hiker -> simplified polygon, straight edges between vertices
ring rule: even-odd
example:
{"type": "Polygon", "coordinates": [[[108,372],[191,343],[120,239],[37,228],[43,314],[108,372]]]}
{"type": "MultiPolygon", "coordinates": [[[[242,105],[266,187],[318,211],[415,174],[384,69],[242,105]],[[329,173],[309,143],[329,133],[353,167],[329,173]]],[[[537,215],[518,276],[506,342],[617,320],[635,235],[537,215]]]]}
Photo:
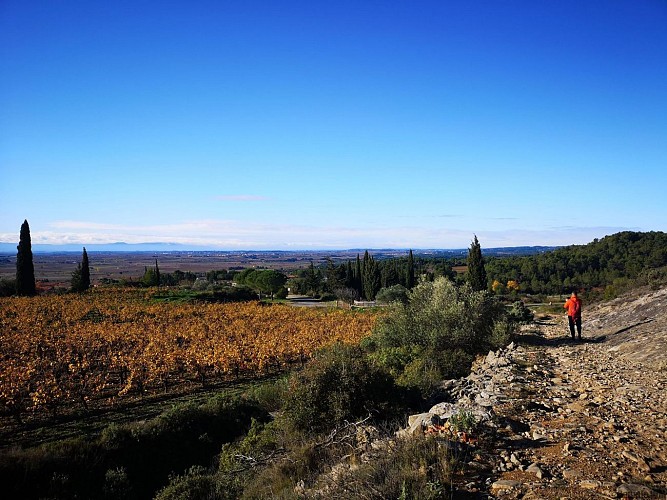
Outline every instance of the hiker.
{"type": "Polygon", "coordinates": [[[565,302],[564,307],[567,311],[569,328],[573,341],[575,338],[575,324],[578,335],[578,340],[581,340],[581,301],[578,297],[576,291],[573,291],[571,297],[565,302]]]}

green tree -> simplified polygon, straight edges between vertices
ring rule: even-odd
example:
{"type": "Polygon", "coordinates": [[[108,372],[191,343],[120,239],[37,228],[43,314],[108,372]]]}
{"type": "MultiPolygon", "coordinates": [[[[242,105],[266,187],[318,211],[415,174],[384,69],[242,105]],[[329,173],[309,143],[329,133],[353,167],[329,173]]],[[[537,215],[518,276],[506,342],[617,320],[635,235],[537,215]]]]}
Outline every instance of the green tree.
{"type": "Polygon", "coordinates": [[[357,254],[354,272],[354,287],[353,287],[356,291],[359,297],[361,297],[363,293],[362,280],[362,265],[360,259],[359,254],[357,254]]]}
{"type": "Polygon", "coordinates": [[[334,263],[332,259],[328,256],[325,273],[326,279],[326,286],[329,292],[334,293],[340,288],[344,288],[345,284],[345,267],[337,267],[334,263]]]}
{"type": "Polygon", "coordinates": [[[71,285],[73,291],[78,292],[84,292],[90,288],[90,273],[88,256],[85,247],[83,249],[82,260],[72,274],[71,285]]]}
{"type": "Polygon", "coordinates": [[[287,276],[279,271],[273,270],[264,270],[262,271],[258,271],[258,275],[255,281],[256,286],[262,291],[267,294],[271,294],[272,300],[275,293],[278,293],[284,286],[287,280],[287,276]]]}
{"type": "Polygon", "coordinates": [[[386,260],[381,267],[381,280],[382,288],[388,288],[400,284],[400,280],[398,271],[396,265],[396,259],[386,260]]]}
{"type": "Polygon", "coordinates": [[[145,271],[141,281],[146,286],[159,286],[160,274],[156,259],[155,263],[155,267],[151,268],[145,267],[145,271]]]}
{"type": "Polygon", "coordinates": [[[27,220],[24,220],[20,230],[20,241],[17,247],[16,272],[16,293],[20,296],[32,296],[36,294],[36,290],[34,269],[33,256],[31,246],[30,228],[27,220]]]}
{"type": "Polygon", "coordinates": [[[405,287],[409,290],[413,288],[415,284],[414,269],[414,259],[412,250],[410,250],[407,261],[405,287]]]}
{"type": "Polygon", "coordinates": [[[321,286],[321,274],[315,270],[313,261],[311,261],[305,275],[305,286],[307,293],[313,296],[320,292],[319,291],[321,286]]]}
{"type": "Polygon", "coordinates": [[[370,301],[374,300],[377,293],[381,287],[381,277],[379,268],[376,260],[366,251],[363,262],[362,275],[363,293],[366,300],[370,301]]]}
{"type": "Polygon", "coordinates": [[[475,234],[475,236],[468,253],[466,277],[466,280],[474,291],[482,291],[487,289],[487,277],[480,244],[475,234]]]}

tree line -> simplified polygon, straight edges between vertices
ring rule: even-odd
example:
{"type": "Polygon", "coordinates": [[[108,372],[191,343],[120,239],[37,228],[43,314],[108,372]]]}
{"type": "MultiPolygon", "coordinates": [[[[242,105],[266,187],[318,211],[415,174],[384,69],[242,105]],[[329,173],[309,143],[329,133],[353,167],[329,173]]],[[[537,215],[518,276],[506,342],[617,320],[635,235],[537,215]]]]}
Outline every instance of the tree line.
{"type": "Polygon", "coordinates": [[[468,251],[467,259],[455,259],[415,257],[411,249],[406,257],[381,260],[376,259],[366,250],[362,258],[358,253],[356,260],[349,260],[337,266],[330,257],[323,268],[315,268],[312,262],[307,269],[298,271],[296,277],[290,280],[290,286],[295,292],[312,295],[331,294],[342,300],[360,300],[372,301],[381,296],[407,296],[406,292],[413,289],[420,281],[433,281],[437,278],[443,277],[456,282],[457,276],[453,269],[453,265],[463,264],[467,265],[467,273],[457,280],[469,283],[474,291],[485,290],[487,278],[480,244],[476,235],[468,251]]]}
{"type": "Polygon", "coordinates": [[[337,265],[328,257],[324,269],[315,267],[312,260],[308,268],[296,271],[295,275],[289,281],[290,288],[294,293],[315,296],[326,294],[334,295],[339,299],[351,301],[360,299],[370,301],[374,300],[381,289],[396,286],[401,286],[407,289],[413,288],[415,284],[415,263],[412,249],[406,258],[377,260],[367,249],[362,257],[358,254],[355,260],[350,260],[337,265]]]}
{"type": "Polygon", "coordinates": [[[599,239],[585,245],[572,245],[537,255],[517,257],[489,258],[485,264],[487,275],[487,287],[491,287],[494,279],[501,283],[516,282],[522,292],[535,294],[546,293],[567,293],[573,289],[588,290],[611,285],[618,280],[635,279],[644,273],[667,266],[667,234],[663,232],[637,232],[625,231],[599,239]]]}

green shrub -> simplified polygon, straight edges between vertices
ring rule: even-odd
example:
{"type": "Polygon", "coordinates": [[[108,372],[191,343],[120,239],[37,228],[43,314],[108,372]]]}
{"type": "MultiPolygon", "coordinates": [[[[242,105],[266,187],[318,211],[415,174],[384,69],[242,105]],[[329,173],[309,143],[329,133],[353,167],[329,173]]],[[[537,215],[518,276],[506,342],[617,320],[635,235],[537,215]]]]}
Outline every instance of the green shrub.
{"type": "Polygon", "coordinates": [[[2,494],[4,499],[49,498],[93,498],[99,496],[100,486],[104,478],[104,470],[99,466],[104,458],[104,454],[97,445],[82,438],[73,438],[46,444],[35,448],[7,450],[0,455],[0,484],[2,484],[2,494]]]}
{"type": "Polygon", "coordinates": [[[117,468],[107,470],[104,481],[103,490],[103,498],[110,500],[124,500],[133,498],[132,488],[126,471],[122,466],[117,468]]]}
{"type": "Polygon", "coordinates": [[[319,474],[327,464],[327,450],[319,446],[305,434],[294,427],[290,419],[279,417],[266,424],[254,421],[247,435],[241,440],[223,445],[219,460],[218,481],[223,484],[226,491],[233,492],[235,498],[293,498],[295,484],[301,480],[309,480],[319,474]]]}
{"type": "Polygon", "coordinates": [[[492,350],[496,350],[509,344],[514,336],[516,327],[514,322],[507,320],[500,320],[495,323],[489,341],[491,351],[492,350]]]}
{"type": "Polygon", "coordinates": [[[408,305],[401,307],[393,307],[387,315],[382,317],[372,335],[362,342],[362,347],[367,350],[371,359],[392,374],[402,386],[419,389],[426,398],[435,392],[439,378],[454,378],[468,373],[474,355],[507,342],[511,338],[515,323],[509,320],[504,305],[484,291],[475,292],[467,285],[458,287],[446,278],[439,278],[432,282],[422,282],[410,292],[408,305]]]}
{"type": "Polygon", "coordinates": [[[534,313],[524,305],[523,301],[515,301],[512,305],[508,310],[508,316],[509,320],[514,322],[518,324],[526,324],[532,322],[534,319],[534,313]]]}
{"type": "Polygon", "coordinates": [[[16,292],[16,279],[0,279],[0,297],[8,297],[14,295],[16,292]]]}
{"type": "Polygon", "coordinates": [[[402,372],[396,381],[398,385],[412,389],[418,390],[424,397],[429,398],[433,396],[437,391],[437,387],[443,378],[442,373],[436,361],[425,357],[420,357],[413,360],[405,366],[402,372]]]}
{"type": "Polygon", "coordinates": [[[451,416],[448,420],[453,430],[461,432],[470,432],[474,430],[477,426],[477,422],[476,418],[472,412],[467,410],[460,410],[459,412],[451,416]]]}
{"type": "Polygon", "coordinates": [[[206,469],[202,467],[195,466],[187,470],[184,474],[172,476],[168,485],[161,489],[155,497],[155,500],[183,500],[230,499],[234,497],[221,494],[218,483],[215,476],[208,473],[206,469]]]}
{"type": "MultiPolygon", "coordinates": [[[[258,421],[269,421],[269,414],[255,403],[238,398],[214,397],[202,405],[188,404],[178,405],[149,421],[138,423],[108,425],[97,439],[67,439],[24,450],[14,450],[0,455],[0,482],[3,486],[3,498],[151,498],[159,487],[164,485],[171,472],[181,473],[194,465],[209,466],[224,442],[229,442],[246,433],[253,418],[258,421]]],[[[191,473],[185,475],[180,483],[209,483],[209,477],[193,478],[191,473]]]]}
{"type": "Polygon", "coordinates": [[[382,347],[378,344],[373,336],[369,336],[362,340],[361,347],[368,352],[369,359],[380,366],[389,371],[392,376],[399,377],[407,365],[424,356],[424,352],[425,348],[419,345],[411,344],[398,346],[382,347]]]}
{"type": "Polygon", "coordinates": [[[246,392],[246,396],[251,400],[256,401],[261,408],[269,412],[274,412],[279,410],[282,406],[289,390],[289,377],[281,377],[276,380],[267,381],[253,386],[246,392]]]}
{"type": "Polygon", "coordinates": [[[448,379],[459,378],[468,375],[474,359],[474,354],[468,352],[462,349],[446,349],[434,355],[441,370],[443,379],[448,379]]]}
{"type": "Polygon", "coordinates": [[[455,458],[448,448],[432,437],[417,437],[409,439],[396,441],[396,446],[379,456],[374,460],[363,464],[346,474],[340,476],[328,492],[330,498],[385,498],[433,500],[443,498],[450,498],[452,490],[451,483],[455,467],[455,458]]]}
{"type": "Polygon", "coordinates": [[[409,291],[407,288],[401,285],[394,285],[390,287],[383,288],[377,293],[376,298],[376,302],[387,304],[395,302],[402,304],[408,304],[409,291]]]}
{"type": "Polygon", "coordinates": [[[133,424],[127,424],[121,425],[116,423],[112,423],[102,430],[99,441],[102,448],[108,451],[119,450],[131,445],[134,440],[133,424]]]}
{"type": "Polygon", "coordinates": [[[284,408],[286,414],[298,428],[319,431],[330,429],[344,422],[362,418],[371,413],[387,411],[394,406],[398,395],[392,379],[387,372],[373,365],[358,346],[335,344],[317,354],[302,371],[294,374],[290,380],[289,389],[284,408]]]}

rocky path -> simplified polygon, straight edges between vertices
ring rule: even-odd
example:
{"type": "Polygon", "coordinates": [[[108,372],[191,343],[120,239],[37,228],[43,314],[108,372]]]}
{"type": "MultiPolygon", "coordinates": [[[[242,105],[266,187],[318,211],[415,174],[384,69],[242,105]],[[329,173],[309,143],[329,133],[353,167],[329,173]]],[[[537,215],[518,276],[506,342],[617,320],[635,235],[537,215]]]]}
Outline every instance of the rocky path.
{"type": "MultiPolygon", "coordinates": [[[[667,498],[667,291],[667,287],[660,290],[637,290],[631,295],[584,310],[584,341],[572,341],[564,314],[540,317],[537,322],[525,328],[516,342],[477,361],[468,377],[442,382],[448,400],[435,405],[427,412],[410,416],[407,427],[396,433],[400,440],[425,434],[434,436],[462,467],[452,478],[454,491],[445,498],[477,499],[502,498],[531,500],[667,498]],[[463,434],[453,422],[468,414],[477,425],[463,434]]],[[[364,464],[391,449],[391,437],[366,442],[369,451],[360,456],[364,464]]],[[[343,477],[356,466],[341,462],[325,479],[325,485],[343,477]]],[[[307,498],[330,498],[327,487],[302,494],[307,498]]]]}
{"type": "Polygon", "coordinates": [[[497,427],[489,453],[493,472],[486,480],[485,494],[494,497],[533,499],[592,498],[667,498],[667,330],[667,289],[596,307],[588,312],[584,325],[584,342],[570,341],[565,317],[546,317],[525,331],[519,342],[522,346],[508,354],[513,365],[512,376],[493,408],[497,427]]]}

